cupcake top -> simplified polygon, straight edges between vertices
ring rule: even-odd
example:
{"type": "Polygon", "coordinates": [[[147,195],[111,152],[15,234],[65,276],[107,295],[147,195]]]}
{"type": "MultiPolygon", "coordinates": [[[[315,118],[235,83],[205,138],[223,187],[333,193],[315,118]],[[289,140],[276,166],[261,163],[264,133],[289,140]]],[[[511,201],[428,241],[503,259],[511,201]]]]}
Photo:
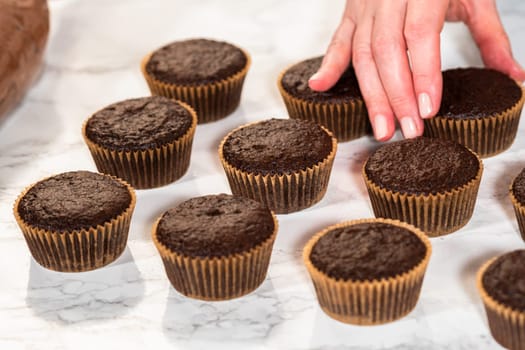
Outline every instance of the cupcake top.
{"type": "Polygon", "coordinates": [[[243,70],[246,66],[248,61],[246,54],[240,49],[229,43],[205,39],[191,39],[171,43],[153,52],[146,65],[146,71],[156,79],[166,83],[185,85],[196,85],[212,83],[228,78],[243,70]]]}
{"type": "Polygon", "coordinates": [[[523,169],[515,179],[513,182],[512,187],[512,191],[515,197],[519,203],[524,204],[525,202],[525,169],[523,169]]]}
{"type": "Polygon", "coordinates": [[[437,115],[450,118],[467,119],[481,118],[493,115],[504,111],[518,103],[522,96],[522,90],[515,81],[506,75],[493,69],[483,68],[459,68],[448,70],[443,72],[443,94],[440,109],[437,115]]]}
{"type": "Polygon", "coordinates": [[[132,198],[127,186],[107,175],[85,171],[75,171],[59,174],[38,182],[27,191],[20,200],[16,210],[24,222],[32,226],[51,231],[69,231],[87,229],[101,225],[119,216],[129,208],[132,198]]]}
{"type": "Polygon", "coordinates": [[[317,269],[335,279],[360,281],[369,280],[375,280],[396,276],[409,271],[423,261],[427,253],[427,248],[420,238],[406,228],[385,223],[372,222],[368,223],[361,223],[335,228],[329,231],[315,243],[310,254],[310,260],[317,269]]]}
{"type": "Polygon", "coordinates": [[[305,60],[289,68],[282,77],[281,84],[285,91],[295,97],[314,102],[329,103],[341,103],[353,101],[357,99],[362,100],[362,96],[355,73],[352,67],[348,67],[339,80],[332,88],[324,92],[315,91],[309,88],[308,81],[313,74],[319,69],[323,57],[317,57],[305,60]]]}
{"type": "Polygon", "coordinates": [[[246,172],[261,174],[283,174],[306,169],[315,165],[327,158],[333,149],[332,136],[320,126],[312,122],[294,119],[271,119],[241,127],[228,135],[222,147],[223,157],[229,164],[246,172]]]}
{"type": "Polygon", "coordinates": [[[177,102],[161,96],[153,96],[126,100],[110,105],[99,111],[89,118],[85,130],[87,138],[93,142],[103,147],[118,151],[127,150],[144,150],[161,147],[180,138],[192,127],[193,117],[189,110],[177,102]]]}
{"type": "Polygon", "coordinates": [[[422,137],[412,139],[408,139],[387,144],[375,151],[367,160],[364,170],[369,180],[384,189],[412,194],[433,194],[454,189],[463,186],[476,177],[480,169],[480,163],[476,155],[462,145],[454,141],[422,137]]]}
{"type": "Polygon", "coordinates": [[[171,251],[190,257],[222,257],[248,251],[270,238],[274,232],[275,228],[273,217],[269,209],[258,202],[247,198],[222,194],[218,195],[209,195],[190,199],[164,213],[159,221],[156,231],[157,240],[171,251]]]}
{"type": "Polygon", "coordinates": [[[482,278],[482,283],[484,288],[488,295],[500,303],[517,310],[521,311],[525,311],[525,250],[517,250],[503,255],[496,259],[485,271],[482,278]]]}

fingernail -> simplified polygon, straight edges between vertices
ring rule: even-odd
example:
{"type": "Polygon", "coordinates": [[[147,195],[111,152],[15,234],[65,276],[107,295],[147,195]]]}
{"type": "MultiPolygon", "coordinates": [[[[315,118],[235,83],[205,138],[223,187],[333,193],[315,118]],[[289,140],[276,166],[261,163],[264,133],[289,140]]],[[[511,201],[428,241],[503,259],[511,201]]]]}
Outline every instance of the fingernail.
{"type": "Polygon", "coordinates": [[[312,81],[319,80],[320,76],[319,72],[317,72],[311,76],[309,80],[310,81],[312,81]]]}
{"type": "Polygon", "coordinates": [[[375,137],[378,141],[382,141],[386,139],[388,135],[387,120],[385,116],[380,114],[374,117],[374,121],[373,123],[374,127],[374,131],[375,137]]]}
{"type": "Polygon", "coordinates": [[[420,93],[418,97],[418,99],[419,111],[422,118],[427,118],[431,117],[432,109],[432,104],[430,98],[430,96],[426,93],[420,93]]]}
{"type": "Polygon", "coordinates": [[[401,119],[400,118],[400,122],[403,134],[405,138],[413,138],[419,136],[419,135],[415,121],[410,117],[405,117],[401,119]]]}

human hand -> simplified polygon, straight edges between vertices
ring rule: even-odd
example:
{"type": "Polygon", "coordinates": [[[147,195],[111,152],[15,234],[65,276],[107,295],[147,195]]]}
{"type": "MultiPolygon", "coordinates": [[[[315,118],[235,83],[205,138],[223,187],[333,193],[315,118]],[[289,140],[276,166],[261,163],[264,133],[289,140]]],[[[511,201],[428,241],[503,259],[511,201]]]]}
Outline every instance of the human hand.
{"type": "Polygon", "coordinates": [[[334,35],[318,72],[311,77],[309,84],[313,90],[324,91],[333,86],[351,62],[356,73],[376,139],[382,141],[390,140],[395,130],[395,117],[399,123],[404,136],[409,139],[423,134],[423,119],[433,117],[439,109],[442,91],[442,79],[440,53],[440,34],[445,20],[462,21],[468,26],[473,37],[480,50],[485,65],[503,72],[520,81],[525,80],[525,72],[513,58],[509,41],[499,18],[494,0],[347,0],[343,17],[334,35]]]}

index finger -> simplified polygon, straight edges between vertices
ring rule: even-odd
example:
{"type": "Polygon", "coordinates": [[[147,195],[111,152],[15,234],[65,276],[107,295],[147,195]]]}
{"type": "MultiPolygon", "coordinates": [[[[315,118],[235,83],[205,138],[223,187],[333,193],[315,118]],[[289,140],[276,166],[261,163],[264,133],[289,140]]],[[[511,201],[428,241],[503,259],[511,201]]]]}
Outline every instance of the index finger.
{"type": "Polygon", "coordinates": [[[319,91],[326,91],[335,85],[350,63],[352,48],[352,41],[355,28],[355,25],[348,17],[344,16],[339,26],[333,36],[330,44],[324,57],[321,65],[319,69],[309,80],[309,85],[312,90],[319,91]]]}

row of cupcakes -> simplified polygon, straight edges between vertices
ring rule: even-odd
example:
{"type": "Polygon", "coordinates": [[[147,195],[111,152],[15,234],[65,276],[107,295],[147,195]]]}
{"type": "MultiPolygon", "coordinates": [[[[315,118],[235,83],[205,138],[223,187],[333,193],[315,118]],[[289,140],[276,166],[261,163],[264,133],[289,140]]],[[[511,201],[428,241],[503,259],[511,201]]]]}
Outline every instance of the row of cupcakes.
{"type": "MultiPolygon", "coordinates": [[[[142,61],[142,71],[152,93],[182,101],[193,107],[199,117],[199,123],[205,123],[223,118],[235,110],[239,104],[244,80],[251,64],[250,55],[244,50],[232,44],[206,39],[191,39],[171,43],[147,55],[142,61]]],[[[425,136],[454,140],[470,148],[482,157],[488,157],[502,152],[511,146],[516,136],[521,112],[525,99],[522,88],[514,80],[495,70],[483,68],[463,68],[443,71],[443,94],[439,112],[436,117],[425,120],[425,136]]],[[[338,81],[329,91],[317,92],[308,88],[308,80],[319,68],[323,57],[316,57],[299,62],[285,69],[278,77],[278,87],[291,118],[311,120],[328,128],[339,141],[348,141],[370,133],[371,127],[365,105],[354,70],[350,65],[338,81]]]]}
{"type": "MultiPolygon", "coordinates": [[[[416,304],[431,249],[429,240],[420,229],[396,220],[382,219],[368,219],[332,226],[314,236],[304,250],[305,263],[311,274],[322,308],[331,316],[342,321],[363,324],[373,324],[395,320],[410,311],[416,304]],[[356,301],[347,298],[357,292],[356,301]],[[374,298],[385,301],[379,305],[374,298]]],[[[152,226],[152,239],[160,254],[169,280],[175,289],[186,296],[203,300],[226,300],[242,296],[256,289],[266,278],[273,245],[278,231],[277,217],[262,203],[245,197],[220,194],[192,198],[163,213],[152,226]]],[[[101,267],[115,260],[124,250],[136,199],[132,188],[121,180],[112,176],[84,171],[77,171],[56,175],[41,181],[24,191],[15,204],[15,215],[35,260],[46,268],[64,272],[79,272],[101,267]]]]}
{"type": "MultiPolygon", "coordinates": [[[[432,248],[427,235],[412,225],[396,220],[378,218],[358,220],[333,225],[314,235],[306,245],[303,252],[304,262],[311,276],[320,306],[330,316],[343,322],[362,325],[373,325],[393,321],[404,316],[416,307],[432,248]]],[[[165,212],[153,225],[152,238],[161,256],[167,276],[174,288],[184,295],[203,300],[226,300],[244,295],[256,289],[265,280],[278,227],[277,219],[266,206],[249,198],[221,194],[192,198],[165,212]]],[[[109,175],[80,171],[60,174],[41,181],[24,191],[15,204],[15,215],[35,259],[45,267],[60,271],[84,271],[103,266],[117,258],[125,248],[129,226],[136,199],[132,188],[121,180],[109,175]]],[[[478,287],[487,311],[491,330],[498,342],[512,349],[521,349],[525,314],[523,302],[523,283],[512,283],[523,279],[525,250],[508,253],[485,264],[478,274],[478,287]]]]}
{"type": "MultiPolygon", "coordinates": [[[[515,81],[501,72],[485,68],[459,68],[443,71],[443,95],[439,111],[435,117],[424,120],[424,135],[428,137],[453,140],[466,146],[482,157],[489,157],[502,152],[511,146],[516,136],[521,112],[525,99],[522,87],[515,81]]],[[[291,118],[312,120],[325,126],[332,131],[339,141],[348,141],[370,133],[371,129],[365,104],[352,66],[348,67],[339,80],[329,91],[317,92],[310,89],[307,82],[320,66],[323,57],[316,57],[299,62],[284,70],[278,78],[278,86],[291,118]]]]}
{"type": "MultiPolygon", "coordinates": [[[[304,260],[315,286],[321,307],[331,316],[342,321],[361,324],[374,324],[392,321],[409,312],[416,304],[431,250],[429,240],[423,232],[409,224],[387,219],[367,219],[337,225],[328,228],[313,237],[304,249],[304,260]],[[357,292],[355,299],[348,297],[357,292]]],[[[152,239],[159,252],[168,278],[174,288],[185,296],[202,300],[227,300],[242,296],[256,289],[265,279],[278,229],[277,217],[262,203],[245,197],[220,194],[192,198],[163,213],[155,222],[152,229],[152,239]]],[[[23,192],[15,206],[15,215],[35,260],[46,268],[64,272],[81,272],[104,266],[118,257],[125,249],[129,226],[136,200],[133,189],[117,178],[84,170],[56,175],[40,181],[23,192]]]]}

